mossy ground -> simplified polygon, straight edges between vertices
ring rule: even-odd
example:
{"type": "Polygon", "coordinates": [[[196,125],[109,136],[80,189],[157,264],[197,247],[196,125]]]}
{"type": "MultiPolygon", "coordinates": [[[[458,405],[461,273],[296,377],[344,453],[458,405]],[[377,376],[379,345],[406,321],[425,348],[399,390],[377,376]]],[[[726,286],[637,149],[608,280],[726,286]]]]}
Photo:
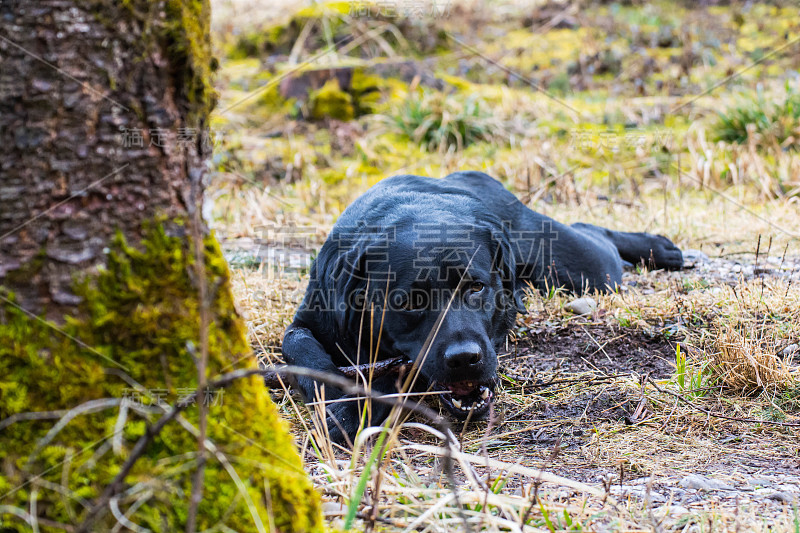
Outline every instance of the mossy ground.
{"type": "MultiPolygon", "coordinates": [[[[591,5],[579,13],[567,12],[571,26],[533,31],[539,22],[521,12],[509,17],[507,9],[463,8],[438,18],[390,19],[357,16],[339,9],[317,7],[316,18],[304,21],[366,39],[346,54],[332,52],[299,69],[345,66],[364,72],[397,58],[416,61],[425,74],[415,81],[389,73],[378,77],[367,114],[350,108],[355,96],[331,90],[333,105],[319,106],[315,117],[334,120],[306,121],[312,114],[276,102],[277,85],[299,67],[282,63],[290,52],[262,51],[244,59],[230,58],[237,45],[220,35],[224,101],[232,104],[253,91],[274,96],[251,99],[213,118],[214,125],[238,162],[237,177],[223,171],[216,196],[219,200],[217,213],[229,229],[239,215],[229,208],[228,198],[252,194],[245,182],[264,183],[296,206],[286,212],[301,217],[302,206],[320,205],[317,214],[334,216],[378,178],[401,172],[438,176],[463,168],[479,168],[503,181],[512,190],[524,193],[532,185],[546,184],[538,198],[561,198],[572,183],[584,197],[615,195],[631,202],[645,191],[664,190],[664,176],[672,178],[666,192],[675,192],[674,183],[686,184],[681,196],[708,187],[744,186],[751,199],[791,197],[799,192],[798,161],[767,136],[754,137],[755,151],[743,144],[715,142],[718,113],[754,96],[757,83],[764,99],[779,98],[799,65],[791,40],[798,30],[792,9],[760,4],[694,10],[666,3],[651,2],[641,8],[621,5],[591,5]],[[492,117],[491,135],[464,150],[428,149],[400,126],[424,101],[446,100],[453,109],[465,109],[473,102],[492,117]],[[382,29],[379,35],[395,34],[410,23],[430,34],[445,30],[469,48],[447,37],[446,46],[421,54],[400,46],[389,45],[368,31],[382,29]],[[330,186],[332,176],[350,179],[347,187],[330,186]],[[445,83],[441,90],[424,83],[428,75],[445,83]],[[707,88],[735,73],[726,84],[704,94],[707,88]],[[753,64],[769,48],[776,51],[765,61],[753,64]],[[268,154],[277,154],[282,162],[266,161],[268,154]],[[275,183],[286,176],[292,184],[275,183]]],[[[328,47],[308,36],[295,60],[312,57],[328,47]]],[[[258,195],[259,217],[284,209],[268,195],[258,195]]],[[[269,38],[269,32],[244,28],[239,32],[269,38]]],[[[464,118],[483,127],[483,115],[464,118]]]]}
{"type": "MultiPolygon", "coordinates": [[[[2,503],[28,509],[35,501],[41,515],[55,522],[76,525],[85,511],[83,505],[97,497],[127,457],[132,446],[163,413],[153,403],[174,403],[198,387],[194,358],[199,356],[200,308],[196,281],[191,280],[194,254],[186,242],[183,226],[172,226],[169,235],[162,225],[154,225],[136,247],[119,237],[109,248],[106,265],[94,275],[78,281],[76,291],[83,299],[79,312],[58,326],[38,320],[7,303],[0,305],[0,420],[26,412],[72,410],[77,415],[57,433],[44,440],[55,420],[18,421],[3,429],[0,483],[2,503]],[[116,404],[95,412],[79,413],[80,406],[93,400],[126,398],[142,407],[138,410],[116,404]]],[[[286,428],[259,377],[251,377],[208,395],[208,436],[241,480],[239,487],[226,467],[213,453],[207,464],[198,519],[199,530],[221,526],[240,531],[254,530],[255,518],[282,531],[319,531],[319,502],[305,475],[286,428]]],[[[187,512],[192,472],[197,464],[197,437],[175,421],[157,436],[126,480],[126,492],[118,501],[132,522],[155,531],[183,530],[187,512]]],[[[213,236],[205,239],[203,257],[212,298],[208,309],[212,318],[208,336],[208,374],[212,377],[253,364],[231,296],[227,266],[213,236]]],[[[183,415],[190,425],[197,426],[197,408],[189,407],[183,415]]],[[[96,523],[97,528],[109,530],[116,520],[109,518],[96,523]]],[[[15,527],[20,523],[3,514],[1,525],[15,527]]]]}

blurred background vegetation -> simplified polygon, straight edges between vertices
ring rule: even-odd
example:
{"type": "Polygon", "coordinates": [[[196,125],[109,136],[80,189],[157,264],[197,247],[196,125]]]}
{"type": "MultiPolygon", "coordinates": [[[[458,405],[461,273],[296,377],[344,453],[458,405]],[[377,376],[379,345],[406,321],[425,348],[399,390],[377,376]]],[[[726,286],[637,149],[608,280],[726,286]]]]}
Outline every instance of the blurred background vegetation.
{"type": "Polygon", "coordinates": [[[795,210],[800,187],[800,52],[800,18],[791,2],[582,2],[416,2],[408,1],[305,3],[215,0],[214,37],[220,62],[218,84],[221,100],[212,125],[217,136],[211,197],[216,225],[228,239],[253,236],[259,226],[272,220],[316,227],[319,240],[348,203],[377,181],[392,174],[411,173],[439,177],[460,169],[480,169],[499,179],[533,208],[568,221],[585,220],[616,226],[632,224],[668,235],[685,246],[752,249],[756,233],[775,233],[782,244],[789,236],[719,196],[724,190],[761,217],[769,205],[770,220],[783,219],[795,210]]]}

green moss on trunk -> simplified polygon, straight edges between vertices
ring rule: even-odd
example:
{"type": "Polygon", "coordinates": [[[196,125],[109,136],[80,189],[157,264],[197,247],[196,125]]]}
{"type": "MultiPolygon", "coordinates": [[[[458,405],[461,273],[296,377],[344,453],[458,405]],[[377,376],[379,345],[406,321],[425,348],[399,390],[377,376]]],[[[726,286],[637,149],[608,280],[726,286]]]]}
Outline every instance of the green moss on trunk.
{"type": "Polygon", "coordinates": [[[173,68],[179,75],[179,86],[183,87],[184,95],[190,106],[186,118],[188,124],[197,124],[196,117],[207,118],[216,103],[216,97],[211,78],[212,73],[216,68],[217,62],[211,53],[210,30],[210,10],[208,0],[168,0],[166,12],[167,25],[166,34],[172,46],[170,57],[173,68]]]}
{"type": "MultiPolygon", "coordinates": [[[[140,402],[146,406],[160,397],[171,404],[196,387],[195,351],[199,353],[200,310],[196,283],[191,279],[194,254],[179,225],[171,227],[169,235],[161,224],[144,230],[145,239],[134,248],[119,235],[109,250],[106,266],[76,283],[76,292],[84,299],[77,315],[58,328],[31,317],[10,304],[0,302],[0,420],[23,412],[68,410],[94,399],[127,397],[138,403],[140,395],[120,375],[127,375],[149,392],[140,402]]],[[[284,426],[259,377],[252,377],[209,395],[208,436],[227,456],[246,487],[246,499],[222,464],[211,455],[206,467],[203,500],[199,508],[198,531],[222,523],[238,532],[254,530],[253,519],[245,501],[250,498],[265,526],[272,518],[278,531],[321,531],[319,503],[284,426]],[[264,494],[268,486],[271,502],[264,494]]],[[[129,409],[123,425],[119,425],[120,406],[77,416],[35,455],[36,444],[54,427],[54,420],[19,421],[3,429],[3,446],[0,450],[0,503],[28,508],[35,487],[40,517],[68,524],[78,523],[85,509],[72,498],[65,498],[56,488],[63,483],[71,495],[89,500],[98,496],[117,472],[134,443],[160,414],[141,414],[129,409]],[[51,485],[28,481],[36,474],[51,485]]],[[[119,502],[124,510],[150,490],[153,494],[129,519],[156,532],[182,530],[186,518],[197,439],[174,421],[155,439],[126,480],[127,486],[140,488],[119,502]]],[[[234,310],[226,264],[213,237],[207,237],[204,250],[213,319],[209,333],[209,377],[255,364],[246,343],[243,327],[234,310]]],[[[197,408],[189,407],[184,417],[196,424],[197,408]]],[[[114,518],[96,523],[97,530],[109,530],[114,518]]],[[[3,516],[0,525],[21,525],[3,516]]]]}
{"type": "MultiPolygon", "coordinates": [[[[119,20],[133,20],[142,25],[140,42],[136,44],[144,53],[141,58],[148,61],[155,54],[159,59],[166,49],[174,87],[179,94],[174,95],[176,100],[181,102],[187,107],[181,110],[186,123],[193,126],[202,126],[217,103],[217,94],[214,89],[212,77],[218,66],[218,60],[213,56],[210,35],[210,8],[208,0],[162,0],[155,2],[148,0],[125,0],[121,2],[109,0],[91,0],[91,9],[97,21],[114,31],[125,30],[126,26],[119,26],[119,20]],[[163,17],[153,13],[159,10],[163,10],[163,17]]],[[[127,102],[140,117],[145,120],[140,104],[127,102]]],[[[118,81],[109,73],[108,85],[115,90],[118,81]]]]}

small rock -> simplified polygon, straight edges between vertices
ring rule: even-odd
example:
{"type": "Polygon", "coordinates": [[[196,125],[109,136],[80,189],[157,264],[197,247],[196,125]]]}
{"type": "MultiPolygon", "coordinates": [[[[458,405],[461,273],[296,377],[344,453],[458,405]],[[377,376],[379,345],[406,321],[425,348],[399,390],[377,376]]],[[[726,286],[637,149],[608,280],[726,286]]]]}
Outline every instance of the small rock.
{"type": "Polygon", "coordinates": [[[74,294],[69,290],[65,290],[58,285],[55,285],[50,287],[50,296],[56,303],[67,306],[74,306],[79,304],[83,301],[81,297],[74,294]]]}
{"type": "Polygon", "coordinates": [[[70,238],[76,241],[81,241],[85,240],[89,233],[88,230],[88,223],[83,223],[74,219],[63,222],[62,229],[63,233],[70,238]]]}
{"type": "Polygon", "coordinates": [[[696,491],[692,491],[695,493],[686,495],[682,498],[681,503],[688,505],[690,505],[701,502],[705,500],[707,495],[701,494],[696,491]]]}
{"type": "Polygon", "coordinates": [[[711,490],[710,486],[705,478],[701,476],[695,475],[690,475],[685,477],[679,482],[679,486],[687,489],[702,490],[711,490]]]}
{"type": "Polygon", "coordinates": [[[321,506],[322,514],[327,517],[334,516],[339,516],[343,515],[346,509],[342,503],[338,502],[332,502],[323,502],[321,506]]]}
{"type": "Polygon", "coordinates": [[[568,310],[577,315],[585,315],[592,314],[597,308],[597,302],[593,298],[587,297],[579,298],[568,303],[564,307],[564,309],[568,310]]]}
{"type": "Polygon", "coordinates": [[[565,490],[562,490],[555,493],[555,499],[558,500],[568,500],[570,496],[569,492],[565,490]]]}
{"type": "Polygon", "coordinates": [[[769,487],[773,485],[771,481],[765,478],[752,477],[746,480],[747,484],[754,487],[769,487]]]}
{"type": "MultiPolygon", "coordinates": [[[[612,485],[609,490],[612,495],[619,497],[634,497],[638,499],[645,500],[648,496],[646,487],[625,485],[621,486],[617,485],[612,485]]],[[[649,496],[650,502],[661,503],[666,501],[665,496],[650,489],[649,496]]]]}
{"type": "Polygon", "coordinates": [[[708,491],[723,490],[735,490],[732,486],[726,484],[720,481],[705,477],[700,475],[693,474],[685,477],[679,482],[679,486],[689,489],[708,491]]]}
{"type": "Polygon", "coordinates": [[[688,508],[678,505],[667,505],[653,509],[653,513],[656,518],[661,519],[667,516],[671,516],[673,517],[690,513],[690,511],[688,508]]]}
{"type": "Polygon", "coordinates": [[[38,79],[33,79],[32,85],[34,89],[40,92],[48,92],[52,87],[52,83],[46,80],[38,79]]]}
{"type": "Polygon", "coordinates": [[[710,485],[712,490],[719,490],[732,491],[737,490],[733,486],[717,480],[711,479],[707,479],[710,485]]]}
{"type": "Polygon", "coordinates": [[[784,503],[789,503],[793,502],[797,495],[787,492],[783,491],[775,491],[766,495],[766,499],[772,500],[784,503]]]}
{"type": "Polygon", "coordinates": [[[684,262],[684,266],[693,266],[699,263],[706,263],[710,261],[710,258],[706,254],[699,250],[694,249],[682,250],[684,262]]]}
{"type": "Polygon", "coordinates": [[[60,262],[75,265],[85,262],[95,257],[97,251],[88,243],[82,241],[77,243],[68,243],[52,244],[46,248],[46,255],[50,258],[60,262]]]}
{"type": "Polygon", "coordinates": [[[800,345],[796,344],[798,343],[793,343],[788,346],[782,350],[782,354],[784,357],[788,357],[792,355],[800,349],[800,345]]]}

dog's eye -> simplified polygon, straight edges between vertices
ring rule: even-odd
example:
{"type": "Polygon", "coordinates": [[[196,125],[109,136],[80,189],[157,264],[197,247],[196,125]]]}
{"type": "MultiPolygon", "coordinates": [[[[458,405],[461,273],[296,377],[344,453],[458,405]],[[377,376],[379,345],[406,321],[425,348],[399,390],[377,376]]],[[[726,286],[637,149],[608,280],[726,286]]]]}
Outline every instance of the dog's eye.
{"type": "Polygon", "coordinates": [[[469,290],[473,293],[477,293],[481,292],[484,288],[484,284],[481,282],[476,281],[471,283],[469,290]]]}
{"type": "Polygon", "coordinates": [[[424,311],[428,306],[428,299],[424,293],[418,292],[412,292],[411,294],[401,300],[398,307],[406,311],[424,311]]]}

